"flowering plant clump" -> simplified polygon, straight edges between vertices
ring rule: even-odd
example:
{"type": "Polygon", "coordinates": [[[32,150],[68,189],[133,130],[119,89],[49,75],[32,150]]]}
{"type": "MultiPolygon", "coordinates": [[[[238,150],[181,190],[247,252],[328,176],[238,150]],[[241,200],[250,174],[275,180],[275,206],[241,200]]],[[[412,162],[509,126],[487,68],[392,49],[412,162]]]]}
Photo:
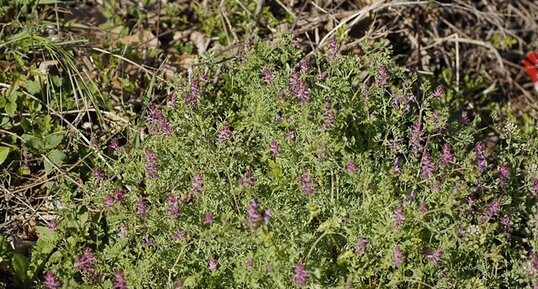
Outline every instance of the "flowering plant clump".
{"type": "Polygon", "coordinates": [[[443,87],[430,88],[429,83],[394,65],[383,47],[364,45],[365,56],[339,55],[335,39],[327,50],[308,58],[291,46],[289,39],[280,39],[276,44],[256,43],[246,57],[219,65],[208,65],[176,80],[172,88],[174,100],[166,106],[148,105],[148,117],[142,118],[145,134],[133,133],[127,144],[115,149],[111,160],[95,159],[95,165],[103,169],[72,196],[64,193],[65,206],[56,225],[54,251],[45,266],[44,288],[94,286],[105,288],[438,288],[529,288],[538,283],[537,239],[538,215],[533,209],[538,193],[537,143],[526,137],[513,125],[494,125],[500,139],[494,145],[484,140],[477,116],[462,124],[459,112],[451,111],[445,100],[443,87]]]}

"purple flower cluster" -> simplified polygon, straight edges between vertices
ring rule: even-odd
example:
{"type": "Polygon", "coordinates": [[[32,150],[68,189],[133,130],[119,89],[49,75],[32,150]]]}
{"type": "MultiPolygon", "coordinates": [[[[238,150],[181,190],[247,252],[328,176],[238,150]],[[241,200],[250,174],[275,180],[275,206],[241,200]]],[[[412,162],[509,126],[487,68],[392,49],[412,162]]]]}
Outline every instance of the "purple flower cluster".
{"type": "Polygon", "coordinates": [[[94,148],[98,148],[100,147],[100,143],[98,138],[92,138],[90,142],[90,143],[94,148]]]}
{"type": "Polygon", "coordinates": [[[422,136],[422,126],[421,122],[417,120],[411,125],[411,139],[410,137],[411,150],[415,155],[416,156],[421,149],[422,147],[422,143],[423,139],[422,136]]]}
{"type": "Polygon", "coordinates": [[[174,218],[178,218],[180,213],[180,211],[176,197],[172,194],[169,194],[167,197],[168,212],[169,212],[170,217],[174,218]]]}
{"type": "Polygon", "coordinates": [[[279,153],[279,146],[278,142],[274,139],[273,139],[270,144],[270,148],[269,149],[271,152],[273,156],[277,156],[279,153]]]}
{"type": "Polygon", "coordinates": [[[486,170],[487,166],[487,162],[485,156],[485,148],[483,143],[479,141],[479,142],[476,143],[475,148],[476,162],[480,172],[484,172],[486,170]]]}
{"type": "Polygon", "coordinates": [[[154,238],[151,237],[151,236],[147,236],[143,238],[143,245],[148,248],[150,249],[154,247],[155,246],[155,242],[154,238]]]}
{"type": "Polygon", "coordinates": [[[200,195],[203,191],[203,182],[201,174],[198,172],[196,172],[193,178],[192,185],[192,191],[196,196],[200,195]]]}
{"type": "Polygon", "coordinates": [[[328,44],[327,57],[328,61],[332,61],[336,58],[337,50],[337,44],[336,37],[334,36],[330,38],[329,37],[328,44]]]}
{"type": "Polygon", "coordinates": [[[426,202],[422,201],[421,201],[419,205],[419,212],[422,212],[420,213],[425,214],[427,211],[428,213],[429,208],[426,202]]]}
{"type": "Polygon", "coordinates": [[[303,58],[300,62],[299,64],[300,68],[300,71],[303,73],[307,73],[310,69],[310,64],[308,59],[307,58],[303,58]]]}
{"type": "Polygon", "coordinates": [[[218,267],[218,263],[216,258],[213,256],[212,255],[208,261],[208,270],[212,272],[216,271],[218,267]]]}
{"type": "Polygon", "coordinates": [[[246,171],[244,175],[239,181],[239,183],[241,186],[250,187],[254,186],[255,182],[256,182],[256,178],[253,173],[250,169],[246,171]]]}
{"type": "Polygon", "coordinates": [[[168,119],[166,118],[162,112],[156,105],[152,105],[149,109],[148,120],[151,124],[157,127],[164,136],[168,137],[170,136],[172,132],[169,123],[168,119]]]}
{"type": "Polygon", "coordinates": [[[126,238],[127,236],[129,225],[127,222],[123,222],[120,226],[120,227],[117,234],[120,238],[126,238]]]}
{"type": "Polygon", "coordinates": [[[127,282],[125,278],[124,272],[120,269],[121,270],[116,271],[114,275],[114,279],[113,288],[116,289],[126,289],[127,287],[127,282]]]}
{"type": "Polygon", "coordinates": [[[308,281],[309,277],[308,278],[308,273],[306,270],[305,265],[301,263],[297,263],[294,267],[293,282],[294,286],[298,287],[302,287],[306,285],[308,281]]]}
{"type": "Polygon", "coordinates": [[[432,250],[427,254],[426,258],[435,265],[438,265],[442,258],[442,250],[438,248],[433,250],[432,250]]]}
{"type": "Polygon", "coordinates": [[[300,187],[300,191],[304,194],[306,195],[310,195],[316,192],[316,187],[313,181],[309,171],[305,171],[298,181],[300,187]]]}
{"type": "Polygon", "coordinates": [[[427,179],[433,176],[433,175],[435,171],[435,165],[431,159],[430,155],[427,151],[423,153],[423,154],[421,162],[420,175],[423,179],[427,179]]]}
{"type": "Polygon", "coordinates": [[[221,143],[223,143],[227,141],[231,138],[231,132],[230,128],[231,127],[225,126],[221,128],[218,133],[218,141],[221,143]]]}
{"type": "Polygon", "coordinates": [[[395,174],[400,172],[400,168],[399,163],[400,163],[400,159],[399,157],[395,157],[393,161],[393,171],[395,174]]]}
{"type": "Polygon", "coordinates": [[[402,226],[405,221],[404,208],[403,206],[399,205],[394,209],[392,217],[394,225],[397,227],[398,227],[402,226]]]}
{"type": "Polygon", "coordinates": [[[188,233],[187,231],[183,230],[176,230],[173,235],[172,238],[173,241],[179,241],[184,239],[184,238],[188,233]]]}
{"type": "Polygon", "coordinates": [[[214,217],[212,213],[210,212],[208,212],[204,214],[204,221],[203,219],[204,224],[209,225],[211,225],[214,221],[214,217]]]}
{"type": "Polygon", "coordinates": [[[297,72],[293,72],[291,76],[290,81],[289,90],[290,94],[298,98],[301,105],[305,105],[306,104],[310,101],[309,90],[309,89],[306,84],[305,80],[303,80],[297,72]]]}
{"type": "Polygon", "coordinates": [[[254,267],[254,263],[253,259],[249,259],[246,261],[246,265],[247,269],[252,269],[254,267]]]}
{"type": "Polygon", "coordinates": [[[467,111],[463,111],[459,119],[459,122],[463,125],[469,125],[470,121],[470,119],[467,111]]]}
{"type": "Polygon", "coordinates": [[[442,85],[438,85],[434,91],[433,94],[432,94],[435,99],[440,99],[443,94],[444,94],[445,90],[444,86],[442,85]]]}
{"type": "Polygon", "coordinates": [[[449,144],[447,143],[446,142],[443,146],[442,150],[441,159],[441,163],[445,166],[451,165],[454,159],[453,157],[451,148],[449,144]]]}
{"type": "Polygon", "coordinates": [[[389,77],[387,69],[383,66],[380,66],[378,70],[378,74],[376,78],[376,82],[379,87],[382,88],[386,87],[389,77]]]}
{"type": "Polygon", "coordinates": [[[252,230],[256,230],[259,226],[262,220],[262,217],[259,211],[259,206],[255,200],[253,200],[255,199],[251,200],[247,209],[247,222],[251,228],[252,230]]]}
{"type": "Polygon", "coordinates": [[[60,281],[58,279],[53,271],[49,270],[45,275],[43,285],[44,283],[45,288],[50,289],[56,289],[60,287],[61,285],[60,281]]]}
{"type": "Polygon", "coordinates": [[[263,211],[263,216],[262,214],[258,204],[253,198],[249,203],[249,205],[247,209],[247,223],[251,228],[253,231],[259,228],[260,225],[263,220],[264,225],[268,225],[270,220],[272,216],[272,212],[271,209],[267,208],[263,211]]]}
{"type": "Polygon", "coordinates": [[[497,199],[486,204],[482,214],[482,220],[485,221],[489,220],[498,216],[501,210],[501,205],[500,201],[497,199]]]}
{"type": "Polygon", "coordinates": [[[110,147],[112,150],[117,151],[120,147],[119,140],[116,138],[112,138],[114,139],[111,139],[110,143],[110,147]]]}
{"type": "Polygon", "coordinates": [[[349,173],[353,174],[357,172],[357,168],[355,162],[353,160],[349,160],[346,164],[346,171],[349,173]]]}
{"type": "Polygon", "coordinates": [[[416,196],[416,191],[412,190],[414,191],[411,191],[407,197],[405,198],[404,202],[404,206],[405,206],[411,202],[416,196]]]}
{"type": "Polygon", "coordinates": [[[267,225],[269,224],[271,217],[272,219],[273,214],[272,210],[270,208],[266,208],[263,215],[264,224],[267,225]]]}
{"type": "Polygon", "coordinates": [[[105,179],[106,176],[104,171],[100,168],[98,167],[94,167],[93,169],[93,173],[96,180],[100,181],[105,179]]]}
{"type": "Polygon", "coordinates": [[[359,239],[358,237],[357,243],[353,246],[357,255],[364,255],[366,252],[368,241],[366,238],[360,237],[359,239]]]}
{"type": "Polygon", "coordinates": [[[51,220],[50,221],[48,225],[51,230],[55,232],[57,231],[57,219],[56,217],[51,220]]]}
{"type": "Polygon", "coordinates": [[[501,221],[502,229],[503,234],[508,238],[510,237],[511,233],[513,230],[513,225],[509,217],[505,215],[506,216],[501,217],[501,221]]]}
{"type": "Polygon", "coordinates": [[[172,108],[176,106],[177,104],[177,93],[175,91],[171,93],[171,94],[167,100],[167,106],[172,108]]]}
{"type": "Polygon", "coordinates": [[[114,194],[109,194],[105,196],[103,203],[105,208],[109,208],[113,206],[115,204],[119,202],[123,201],[125,192],[124,191],[122,188],[119,188],[114,191],[114,194]]]}
{"type": "Polygon", "coordinates": [[[262,70],[262,81],[268,83],[272,82],[275,78],[272,69],[268,66],[264,66],[262,70]]]}
{"type": "Polygon", "coordinates": [[[82,256],[78,256],[75,261],[75,266],[77,271],[81,273],[83,275],[87,277],[93,282],[97,279],[99,275],[97,271],[96,273],[95,267],[96,259],[93,253],[92,249],[88,247],[84,249],[83,254],[82,256]]]}
{"type": "Polygon", "coordinates": [[[403,253],[401,250],[400,245],[397,245],[394,250],[393,257],[393,262],[394,266],[398,267],[402,264],[403,264],[405,258],[403,253]]]}
{"type": "Polygon", "coordinates": [[[510,171],[507,165],[501,165],[499,169],[499,181],[501,185],[505,185],[510,176],[510,171]]]}
{"type": "Polygon", "coordinates": [[[158,173],[157,156],[154,151],[150,149],[146,149],[145,152],[145,167],[148,178],[153,179],[159,178],[158,177],[158,173]]]}
{"type": "Polygon", "coordinates": [[[136,209],[135,213],[140,217],[146,217],[148,213],[148,210],[147,205],[144,199],[140,198],[137,203],[136,208],[136,209]]]}
{"type": "Polygon", "coordinates": [[[185,93],[184,95],[184,99],[188,106],[196,106],[201,98],[201,94],[200,83],[199,79],[191,77],[190,80],[190,87],[189,92],[185,93]]]}
{"type": "Polygon", "coordinates": [[[109,194],[105,196],[103,202],[104,208],[107,209],[111,207],[115,204],[115,200],[113,195],[109,194]]]}
{"type": "Polygon", "coordinates": [[[324,100],[325,104],[326,111],[326,115],[325,126],[328,127],[333,127],[335,123],[335,113],[333,108],[332,108],[330,99],[327,95],[324,100]]]}
{"type": "Polygon", "coordinates": [[[538,272],[538,256],[537,252],[534,251],[530,253],[530,259],[532,267],[534,270],[534,271],[538,272]]]}

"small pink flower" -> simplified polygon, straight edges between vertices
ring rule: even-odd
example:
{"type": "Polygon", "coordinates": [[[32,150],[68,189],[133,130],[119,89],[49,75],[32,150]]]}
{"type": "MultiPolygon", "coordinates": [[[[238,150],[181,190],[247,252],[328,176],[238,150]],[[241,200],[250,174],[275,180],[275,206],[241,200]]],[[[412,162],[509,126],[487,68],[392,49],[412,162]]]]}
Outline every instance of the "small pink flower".
{"type": "Polygon", "coordinates": [[[275,78],[272,69],[268,66],[264,66],[262,70],[262,81],[268,83],[272,82],[275,78]]]}
{"type": "Polygon", "coordinates": [[[208,263],[208,270],[212,272],[216,271],[218,267],[218,263],[215,257],[212,256],[209,260],[208,263]]]}
{"type": "Polygon", "coordinates": [[[226,126],[225,126],[219,130],[218,135],[218,141],[221,143],[223,143],[227,141],[231,138],[231,132],[230,127],[226,126]]]}
{"type": "Polygon", "coordinates": [[[212,213],[208,212],[206,214],[205,212],[204,219],[204,224],[209,225],[211,225],[214,221],[214,217],[212,213]]]}
{"type": "Polygon", "coordinates": [[[305,265],[301,263],[298,263],[294,266],[293,283],[296,287],[302,287],[306,285],[308,281],[309,277],[308,278],[308,273],[306,270],[305,265]]]}
{"type": "Polygon", "coordinates": [[[43,281],[44,286],[48,289],[56,289],[60,287],[61,285],[61,283],[57,278],[54,272],[50,270],[45,274],[44,279],[44,283],[43,281]]]}
{"type": "Polygon", "coordinates": [[[254,267],[254,263],[253,259],[248,259],[246,263],[247,270],[248,269],[252,269],[254,267]]]}
{"type": "Polygon", "coordinates": [[[167,202],[169,214],[172,218],[176,218],[179,217],[180,211],[176,197],[173,194],[169,194],[167,198],[167,202]]]}
{"type": "Polygon", "coordinates": [[[440,99],[443,94],[444,94],[445,90],[444,86],[442,85],[438,85],[434,91],[433,94],[432,94],[435,99],[440,99]]]}
{"type": "Polygon", "coordinates": [[[369,241],[365,238],[362,238],[362,237],[358,239],[356,245],[354,245],[355,253],[358,255],[365,255],[368,242],[369,241]]]}
{"type": "Polygon", "coordinates": [[[396,227],[398,227],[402,226],[405,221],[404,209],[403,206],[400,205],[396,207],[393,212],[393,221],[396,227]]]}
{"type": "Polygon", "coordinates": [[[306,195],[310,195],[316,192],[316,187],[313,181],[309,171],[305,171],[298,181],[300,187],[300,191],[304,194],[306,195]]]}
{"type": "Polygon", "coordinates": [[[146,203],[144,199],[139,199],[136,206],[136,214],[140,217],[145,217],[148,213],[148,209],[146,203]]]}
{"type": "Polygon", "coordinates": [[[398,267],[403,263],[405,258],[403,253],[402,253],[401,249],[399,245],[397,245],[394,251],[393,257],[393,261],[395,266],[398,267]]]}
{"type": "Polygon", "coordinates": [[[53,231],[55,232],[57,229],[57,219],[56,217],[52,219],[49,223],[49,228],[53,231]]]}
{"type": "Polygon", "coordinates": [[[114,275],[114,281],[113,288],[116,289],[126,289],[127,287],[127,282],[125,278],[124,272],[120,269],[121,270],[116,271],[114,275]]]}
{"type": "Polygon", "coordinates": [[[351,160],[346,163],[346,170],[347,172],[352,174],[357,172],[357,168],[354,161],[351,160]]]}
{"type": "Polygon", "coordinates": [[[277,141],[273,139],[271,142],[270,146],[270,150],[273,156],[277,156],[279,153],[279,145],[277,141]]]}
{"type": "Polygon", "coordinates": [[[110,142],[110,148],[115,151],[119,149],[120,147],[120,146],[119,142],[117,138],[113,138],[110,142]]]}

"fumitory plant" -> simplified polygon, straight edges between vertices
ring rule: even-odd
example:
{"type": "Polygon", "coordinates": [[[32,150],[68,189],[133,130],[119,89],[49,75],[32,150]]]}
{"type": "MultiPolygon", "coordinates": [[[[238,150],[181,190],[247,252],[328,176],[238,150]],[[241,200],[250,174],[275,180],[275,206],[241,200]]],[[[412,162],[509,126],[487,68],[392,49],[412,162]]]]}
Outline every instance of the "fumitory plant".
{"type": "Polygon", "coordinates": [[[298,288],[529,288],[538,282],[537,227],[535,205],[538,191],[537,142],[527,134],[522,134],[509,118],[501,122],[496,116],[485,129],[481,117],[450,109],[442,86],[431,88],[427,80],[395,65],[381,44],[363,44],[364,56],[340,54],[337,39],[330,40],[326,49],[306,55],[294,47],[292,39],[283,38],[271,43],[255,43],[231,62],[210,61],[195,67],[190,74],[177,76],[164,103],[149,103],[138,129],[133,129],[126,144],[111,143],[109,158],[94,157],[95,174],[76,190],[61,188],[63,208],[53,232],[55,247],[43,271],[43,288],[298,288]],[[488,137],[488,130],[497,132],[496,138],[488,137]]]}

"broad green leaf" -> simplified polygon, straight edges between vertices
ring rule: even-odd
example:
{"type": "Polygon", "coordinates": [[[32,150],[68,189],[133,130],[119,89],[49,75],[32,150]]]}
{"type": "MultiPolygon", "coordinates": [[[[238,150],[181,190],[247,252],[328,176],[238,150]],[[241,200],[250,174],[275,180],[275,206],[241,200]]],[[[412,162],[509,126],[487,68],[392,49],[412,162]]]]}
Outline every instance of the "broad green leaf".
{"type": "Polygon", "coordinates": [[[32,135],[26,134],[25,134],[21,137],[27,142],[25,143],[31,147],[29,148],[32,148],[38,151],[38,152],[42,152],[45,148],[45,144],[44,144],[42,139],[39,138],[32,135]]]}
{"type": "Polygon", "coordinates": [[[28,258],[21,254],[17,253],[16,253],[14,254],[13,255],[12,262],[12,266],[14,271],[15,283],[16,283],[18,288],[30,288],[31,282],[31,281],[28,277],[28,270],[29,262],[28,258]]]}
{"type": "Polygon", "coordinates": [[[0,165],[5,161],[10,151],[10,149],[9,147],[5,147],[1,146],[0,149],[0,165]]]}
{"type": "Polygon", "coordinates": [[[57,233],[50,229],[51,228],[40,226],[36,226],[35,228],[38,234],[39,239],[38,242],[41,240],[48,243],[55,243],[57,240],[57,233]]]}
{"type": "Polygon", "coordinates": [[[13,117],[15,114],[17,110],[17,103],[15,102],[11,102],[11,101],[7,103],[6,104],[4,107],[5,112],[10,116],[13,117]]]}
{"type": "Polygon", "coordinates": [[[55,148],[60,144],[63,139],[63,136],[58,134],[49,134],[44,137],[44,144],[46,149],[51,149],[55,148]]]}
{"type": "Polygon", "coordinates": [[[34,95],[40,92],[41,90],[41,85],[39,81],[37,80],[33,80],[35,81],[28,81],[25,86],[26,89],[30,94],[34,95]]]}
{"type": "Polygon", "coordinates": [[[62,151],[55,149],[46,154],[48,159],[45,158],[44,163],[45,171],[50,172],[54,167],[55,164],[57,166],[62,164],[66,156],[62,151]]]}

